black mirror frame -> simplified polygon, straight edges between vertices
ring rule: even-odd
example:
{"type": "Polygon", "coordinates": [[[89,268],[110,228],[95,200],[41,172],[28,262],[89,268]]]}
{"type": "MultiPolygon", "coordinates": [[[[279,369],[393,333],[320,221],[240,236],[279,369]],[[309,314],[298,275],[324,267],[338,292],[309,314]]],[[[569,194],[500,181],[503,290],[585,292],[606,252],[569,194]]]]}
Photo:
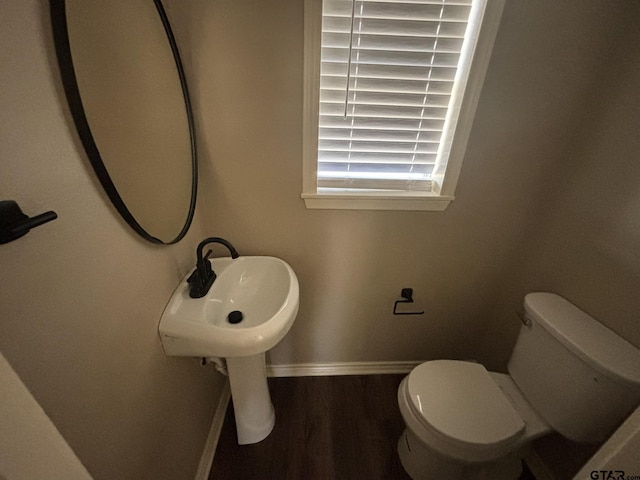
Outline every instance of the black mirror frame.
{"type": "Polygon", "coordinates": [[[161,0],[153,0],[161,20],[173,54],[183,93],[190,136],[192,159],[192,183],[190,205],[186,220],[180,232],[173,240],[164,241],[155,237],[149,233],[141,226],[127,207],[117,190],[105,166],[90,129],[82,102],[73,64],[67,27],[65,0],[50,0],[50,10],[55,48],[63,85],[71,113],[80,138],[90,162],[109,198],[126,222],[144,239],[156,244],[168,245],[177,243],[186,235],[194,217],[197,195],[198,169],[194,119],[190,99],[183,67],[175,39],[167,16],[163,6],[161,0]]]}

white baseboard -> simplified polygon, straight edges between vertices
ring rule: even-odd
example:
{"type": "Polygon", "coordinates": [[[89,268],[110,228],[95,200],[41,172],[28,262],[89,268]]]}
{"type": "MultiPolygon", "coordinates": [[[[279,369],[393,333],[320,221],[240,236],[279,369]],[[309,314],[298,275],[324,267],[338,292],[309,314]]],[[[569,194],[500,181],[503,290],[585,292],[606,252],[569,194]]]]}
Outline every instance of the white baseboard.
{"type": "Polygon", "coordinates": [[[226,414],[227,407],[231,397],[229,381],[226,380],[217,406],[215,411],[210,429],[203,451],[196,475],[194,480],[207,480],[212,466],[214,457],[226,414]]]}
{"type": "Polygon", "coordinates": [[[267,365],[267,376],[272,377],[317,376],[361,375],[378,374],[395,374],[408,373],[416,366],[424,361],[392,361],[390,362],[347,362],[325,363],[288,364],[282,365],[267,365]]]}

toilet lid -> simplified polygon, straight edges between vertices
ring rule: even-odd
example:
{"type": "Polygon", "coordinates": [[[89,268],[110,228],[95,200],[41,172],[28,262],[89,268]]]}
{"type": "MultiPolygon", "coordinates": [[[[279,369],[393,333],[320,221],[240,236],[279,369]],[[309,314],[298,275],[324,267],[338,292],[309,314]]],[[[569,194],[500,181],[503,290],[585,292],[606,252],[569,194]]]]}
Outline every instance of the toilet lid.
{"type": "Polygon", "coordinates": [[[408,375],[407,386],[412,405],[425,423],[437,432],[457,441],[478,446],[495,446],[509,442],[524,432],[525,424],[489,373],[481,364],[449,360],[428,361],[418,366],[408,375]]]}

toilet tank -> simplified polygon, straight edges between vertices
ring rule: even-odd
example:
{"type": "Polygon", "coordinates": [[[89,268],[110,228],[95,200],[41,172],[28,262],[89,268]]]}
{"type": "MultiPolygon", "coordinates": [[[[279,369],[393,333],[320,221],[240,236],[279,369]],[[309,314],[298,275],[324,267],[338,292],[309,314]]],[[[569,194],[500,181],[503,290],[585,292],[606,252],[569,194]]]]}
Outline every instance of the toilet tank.
{"type": "Polygon", "coordinates": [[[613,431],[640,403],[640,351],[596,320],[560,296],[550,293],[530,293],[524,298],[525,318],[528,324],[522,326],[508,365],[509,373],[525,397],[544,419],[558,432],[569,439],[582,443],[597,443],[606,439],[613,431]]]}

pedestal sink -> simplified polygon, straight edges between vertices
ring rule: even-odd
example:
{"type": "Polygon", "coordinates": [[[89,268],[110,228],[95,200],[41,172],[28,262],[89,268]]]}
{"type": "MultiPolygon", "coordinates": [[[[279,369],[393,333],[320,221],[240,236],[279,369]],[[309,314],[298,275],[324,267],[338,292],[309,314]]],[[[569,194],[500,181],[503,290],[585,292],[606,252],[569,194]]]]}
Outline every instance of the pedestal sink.
{"type": "Polygon", "coordinates": [[[217,277],[208,294],[202,298],[191,298],[186,280],[191,272],[185,278],[174,292],[162,316],[159,327],[160,336],[166,354],[171,356],[222,357],[226,359],[234,408],[239,444],[257,443],[268,436],[275,423],[275,416],[268,389],[265,366],[265,352],[277,344],[289,330],[297,314],[299,302],[299,287],[297,277],[289,265],[279,258],[262,256],[242,256],[236,259],[220,258],[210,260],[217,277]]]}

